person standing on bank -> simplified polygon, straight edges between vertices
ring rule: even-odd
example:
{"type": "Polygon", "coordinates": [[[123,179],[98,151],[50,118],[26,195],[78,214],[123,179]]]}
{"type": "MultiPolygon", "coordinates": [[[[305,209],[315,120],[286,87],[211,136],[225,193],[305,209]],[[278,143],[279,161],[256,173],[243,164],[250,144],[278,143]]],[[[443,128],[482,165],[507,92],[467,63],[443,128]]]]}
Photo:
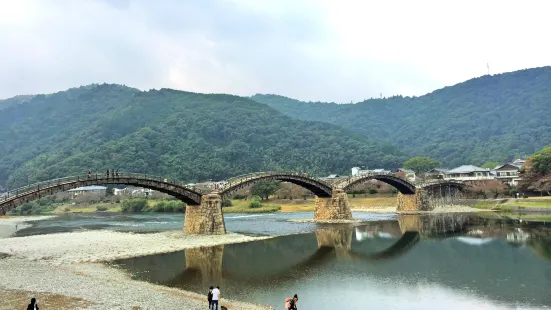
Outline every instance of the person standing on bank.
{"type": "Polygon", "coordinates": [[[290,308],[288,309],[297,310],[298,295],[296,293],[293,298],[292,300],[291,298],[290,304],[290,308]]]}
{"type": "Polygon", "coordinates": [[[207,297],[209,305],[209,310],[211,310],[212,300],[213,296],[212,292],[213,290],[213,286],[210,286],[207,297]]]}
{"type": "Polygon", "coordinates": [[[216,288],[212,290],[212,299],[211,310],[218,310],[218,305],[220,297],[220,293],[219,286],[216,287],[216,288]]]}
{"type": "Polygon", "coordinates": [[[28,305],[27,310],[39,310],[38,303],[37,305],[36,300],[37,299],[33,298],[31,299],[31,303],[28,305]]]}

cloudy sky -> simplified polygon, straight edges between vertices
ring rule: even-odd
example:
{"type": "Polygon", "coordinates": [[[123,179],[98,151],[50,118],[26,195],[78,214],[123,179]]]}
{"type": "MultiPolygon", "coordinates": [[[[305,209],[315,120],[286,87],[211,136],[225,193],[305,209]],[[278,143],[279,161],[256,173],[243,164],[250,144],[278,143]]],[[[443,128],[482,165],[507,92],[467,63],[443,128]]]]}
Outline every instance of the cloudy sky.
{"type": "Polygon", "coordinates": [[[489,62],[491,73],[496,73],[541,66],[551,65],[551,42],[549,38],[551,1],[465,0],[367,1],[323,0],[159,0],[0,0],[0,99],[20,94],[48,93],[91,83],[118,83],[146,90],[165,87],[198,92],[250,95],[257,93],[276,93],[303,100],[347,102],[383,95],[421,95],[436,89],[485,74],[489,62]]]}

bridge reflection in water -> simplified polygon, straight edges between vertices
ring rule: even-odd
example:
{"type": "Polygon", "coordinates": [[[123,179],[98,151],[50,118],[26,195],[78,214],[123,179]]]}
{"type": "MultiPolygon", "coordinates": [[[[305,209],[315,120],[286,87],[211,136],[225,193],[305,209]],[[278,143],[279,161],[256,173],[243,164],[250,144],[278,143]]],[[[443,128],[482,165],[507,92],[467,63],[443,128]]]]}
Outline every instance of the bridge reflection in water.
{"type": "Polygon", "coordinates": [[[281,296],[290,295],[289,288],[302,287],[305,282],[315,283],[319,289],[320,282],[335,283],[341,278],[356,282],[366,277],[378,279],[383,285],[392,279],[411,279],[406,281],[428,281],[459,289],[470,288],[488,296],[500,296],[494,300],[517,301],[523,298],[529,298],[540,304],[551,304],[551,298],[538,291],[551,285],[542,274],[551,273],[551,265],[535,258],[539,256],[549,260],[551,229],[521,229],[503,221],[461,214],[451,215],[433,216],[405,215],[392,220],[363,223],[359,225],[319,225],[320,229],[312,234],[290,235],[254,242],[185,250],[181,252],[122,260],[116,263],[131,272],[136,278],[160,284],[203,293],[209,285],[220,285],[226,297],[258,301],[258,294],[281,296]],[[520,283],[529,283],[519,290],[518,285],[500,286],[498,295],[493,288],[496,281],[505,281],[512,276],[507,273],[519,267],[515,264],[522,264],[523,273],[512,275],[520,283]],[[511,250],[522,236],[527,246],[534,249],[531,255],[524,251],[521,257],[511,256],[511,250]],[[473,239],[489,242],[484,251],[472,246],[473,239]],[[438,239],[443,242],[426,241],[438,239]]]}

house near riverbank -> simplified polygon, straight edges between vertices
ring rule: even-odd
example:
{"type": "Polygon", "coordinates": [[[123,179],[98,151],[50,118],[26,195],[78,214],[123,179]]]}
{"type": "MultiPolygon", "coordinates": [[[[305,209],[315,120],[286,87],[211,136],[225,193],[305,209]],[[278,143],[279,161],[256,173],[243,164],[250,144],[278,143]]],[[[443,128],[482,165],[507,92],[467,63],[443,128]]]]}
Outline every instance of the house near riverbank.
{"type": "Polygon", "coordinates": [[[400,168],[396,170],[395,175],[401,177],[408,179],[410,181],[415,182],[416,180],[416,175],[414,171],[409,169],[401,168],[400,168]]]}
{"type": "Polygon", "coordinates": [[[494,171],[496,179],[508,184],[512,186],[516,186],[521,179],[519,175],[520,171],[520,165],[516,165],[513,163],[506,163],[495,168],[494,171]]]}
{"type": "Polygon", "coordinates": [[[80,187],[66,191],[70,193],[72,198],[74,198],[77,196],[87,194],[105,194],[107,187],[103,186],[87,186],[83,187],[80,187]]]}
{"type": "Polygon", "coordinates": [[[423,176],[425,180],[440,180],[444,179],[444,175],[449,171],[449,169],[441,168],[434,168],[423,174],[423,176]]]}
{"type": "Polygon", "coordinates": [[[460,181],[458,182],[469,181],[490,180],[494,178],[489,169],[479,167],[472,165],[462,165],[462,166],[452,169],[448,171],[443,175],[443,179],[450,181],[460,181]]]}

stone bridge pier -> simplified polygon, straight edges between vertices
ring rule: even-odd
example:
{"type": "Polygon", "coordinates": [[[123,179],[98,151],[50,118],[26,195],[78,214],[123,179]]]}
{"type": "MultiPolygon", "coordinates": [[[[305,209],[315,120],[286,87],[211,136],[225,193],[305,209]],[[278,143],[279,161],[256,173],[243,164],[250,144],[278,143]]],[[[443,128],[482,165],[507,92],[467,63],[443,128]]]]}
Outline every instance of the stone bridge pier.
{"type": "Polygon", "coordinates": [[[350,208],[347,194],[344,190],[340,189],[333,189],[332,196],[331,198],[317,197],[316,195],[315,203],[314,220],[348,220],[352,219],[352,214],[350,208]]]}
{"type": "Polygon", "coordinates": [[[350,229],[331,229],[329,230],[320,230],[315,232],[318,246],[318,248],[326,247],[327,248],[333,248],[338,256],[336,257],[346,258],[350,256],[352,237],[353,231],[350,229]]]}
{"type": "Polygon", "coordinates": [[[219,193],[210,193],[202,196],[200,205],[196,206],[190,205],[186,206],[184,225],[184,232],[187,234],[225,234],[226,232],[224,217],[222,211],[222,199],[219,193]]]}
{"type": "Polygon", "coordinates": [[[417,189],[414,194],[403,194],[399,192],[397,196],[397,205],[396,212],[420,211],[431,211],[434,207],[430,204],[428,196],[426,192],[421,189],[417,189]]]}
{"type": "MultiPolygon", "coordinates": [[[[200,276],[200,281],[205,284],[220,283],[222,280],[222,266],[224,249],[224,245],[220,245],[218,246],[187,249],[185,250],[186,270],[191,270],[199,272],[200,276]]],[[[197,277],[195,280],[199,280],[197,277]]]]}

